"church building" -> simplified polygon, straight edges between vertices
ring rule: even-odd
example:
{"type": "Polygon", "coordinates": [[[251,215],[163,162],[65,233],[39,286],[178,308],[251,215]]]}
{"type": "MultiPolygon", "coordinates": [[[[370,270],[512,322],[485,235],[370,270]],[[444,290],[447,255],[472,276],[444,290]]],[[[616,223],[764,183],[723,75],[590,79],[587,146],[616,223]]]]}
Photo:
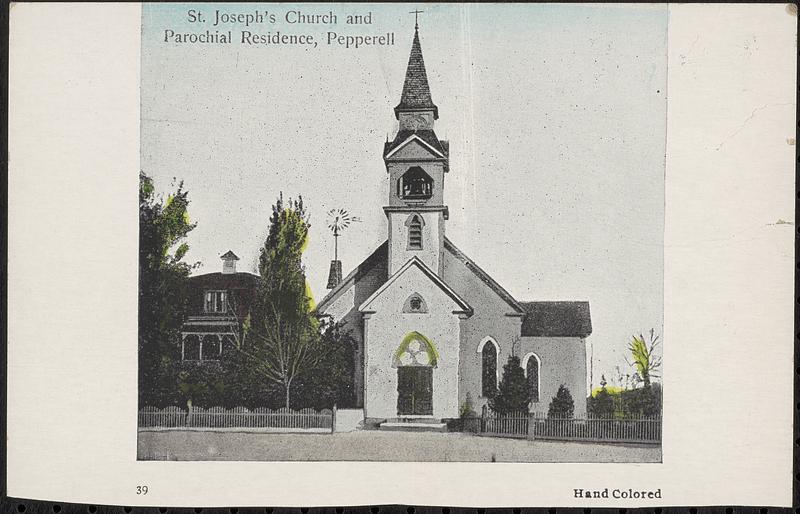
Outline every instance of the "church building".
{"type": "MultiPolygon", "coordinates": [[[[332,289],[318,306],[320,311],[346,323],[357,343],[355,380],[358,402],[368,423],[377,424],[411,418],[441,420],[459,417],[459,410],[469,397],[477,413],[496,389],[509,355],[519,355],[532,395],[531,412],[546,413],[548,404],[562,384],[570,390],[575,403],[575,415],[582,417],[586,413],[587,338],[592,331],[588,301],[518,301],[446,237],[448,214],[444,193],[445,179],[449,172],[449,144],[436,136],[435,125],[440,113],[431,96],[418,31],[416,26],[400,102],[393,110],[400,126],[393,140],[384,144],[383,155],[390,193],[383,210],[388,221],[387,239],[342,280],[335,276],[328,284],[332,289]]],[[[520,273],[536,272],[520,269],[520,273]]]]}

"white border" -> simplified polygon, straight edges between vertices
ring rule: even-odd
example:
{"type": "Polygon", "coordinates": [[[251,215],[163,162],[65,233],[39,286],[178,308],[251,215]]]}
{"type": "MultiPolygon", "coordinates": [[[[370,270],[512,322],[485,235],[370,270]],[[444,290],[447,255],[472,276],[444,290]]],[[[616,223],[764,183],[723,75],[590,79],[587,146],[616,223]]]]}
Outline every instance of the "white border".
{"type": "Polygon", "coordinates": [[[780,218],[794,222],[794,166],[796,11],[782,4],[670,5],[665,256],[665,412],[663,464],[533,464],[225,462],[136,462],[136,265],[137,175],[139,160],[139,6],[135,4],[66,4],[20,3],[11,6],[8,313],[8,495],[77,503],[167,506],[421,504],[425,505],[629,507],[684,504],[790,506],[792,495],[792,431],[794,226],[775,223],[780,218]],[[574,487],[662,489],[660,500],[639,501],[574,499],[574,487]],[[149,485],[147,497],[136,496],[136,485],[149,485]]]}

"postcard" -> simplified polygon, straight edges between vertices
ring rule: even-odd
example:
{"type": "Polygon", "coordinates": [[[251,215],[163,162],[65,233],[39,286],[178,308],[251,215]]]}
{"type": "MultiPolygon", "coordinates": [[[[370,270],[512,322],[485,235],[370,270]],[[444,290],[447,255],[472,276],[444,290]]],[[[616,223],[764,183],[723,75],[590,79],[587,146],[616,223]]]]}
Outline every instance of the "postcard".
{"type": "Polygon", "coordinates": [[[461,506],[639,506],[720,504],[786,506],[791,504],[796,7],[792,5],[546,4],[360,4],[148,3],[140,4],[15,4],[11,10],[10,57],[8,494],[57,501],[166,506],[411,504],[461,506]]]}

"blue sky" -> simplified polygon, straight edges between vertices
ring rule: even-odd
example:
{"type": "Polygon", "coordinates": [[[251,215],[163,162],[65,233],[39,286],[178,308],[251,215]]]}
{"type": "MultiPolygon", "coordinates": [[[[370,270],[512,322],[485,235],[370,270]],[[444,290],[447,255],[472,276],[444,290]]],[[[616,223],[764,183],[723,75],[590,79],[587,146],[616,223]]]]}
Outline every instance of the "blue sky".
{"type": "Polygon", "coordinates": [[[189,259],[203,262],[200,272],[218,271],[221,254],[231,249],[241,257],[240,270],[252,270],[266,230],[271,206],[280,190],[287,196],[303,195],[312,217],[311,241],[305,259],[308,277],[317,300],[322,297],[334,240],[325,229],[325,213],[334,206],[349,209],[364,220],[340,237],[340,255],[346,273],[386,238],[386,222],[381,207],[387,203],[388,183],[381,156],[383,142],[397,130],[392,109],[399,100],[413,32],[413,10],[420,7],[420,36],[434,102],[439,106],[438,136],[451,142],[451,170],[445,182],[445,201],[451,210],[446,235],[519,300],[590,300],[592,309],[595,382],[618,366],[627,368],[624,358],[629,335],[655,328],[660,333],[663,322],[663,244],[667,47],[667,9],[665,5],[546,5],[288,4],[154,4],[143,4],[142,71],[142,169],[155,178],[158,189],[166,192],[173,177],[184,180],[191,199],[190,214],[199,227],[191,233],[189,259]],[[296,46],[182,45],[163,43],[164,30],[201,31],[217,29],[186,22],[188,9],[247,13],[259,8],[279,15],[275,25],[248,27],[248,31],[311,34],[322,40],[328,30],[343,34],[395,34],[396,45],[350,49],[322,44],[313,49],[296,46]],[[285,24],[282,14],[295,9],[310,13],[336,12],[339,18],[337,26],[285,24]],[[346,26],[344,15],[373,13],[371,26],[346,26]]]}

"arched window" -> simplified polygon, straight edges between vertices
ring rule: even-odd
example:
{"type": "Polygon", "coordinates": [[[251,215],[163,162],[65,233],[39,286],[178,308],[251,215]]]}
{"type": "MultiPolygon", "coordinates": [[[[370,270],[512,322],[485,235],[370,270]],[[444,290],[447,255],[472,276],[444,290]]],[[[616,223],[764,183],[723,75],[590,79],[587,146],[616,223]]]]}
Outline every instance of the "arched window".
{"type": "Polygon", "coordinates": [[[182,356],[183,360],[200,360],[200,342],[198,336],[194,335],[188,335],[183,341],[182,356]]]}
{"type": "Polygon", "coordinates": [[[418,215],[414,214],[409,219],[407,224],[408,228],[408,249],[422,249],[423,245],[422,242],[423,238],[422,233],[423,225],[422,218],[418,215]]]}
{"type": "Polygon", "coordinates": [[[202,360],[220,360],[221,349],[219,337],[215,335],[207,335],[203,338],[202,345],[202,352],[201,354],[202,360]]]}
{"type": "Polygon", "coordinates": [[[481,356],[482,369],[481,376],[481,397],[491,397],[497,392],[498,370],[497,365],[499,349],[495,341],[491,338],[487,337],[481,343],[478,348],[478,352],[481,356]]]}
{"type": "Polygon", "coordinates": [[[407,366],[419,366],[438,367],[438,353],[432,341],[418,332],[414,331],[407,334],[394,354],[392,366],[396,368],[407,366]]]}
{"type": "Polygon", "coordinates": [[[535,403],[540,401],[540,382],[541,362],[539,357],[534,353],[528,353],[523,359],[522,366],[525,371],[528,383],[531,393],[531,401],[535,403]]]}
{"type": "Polygon", "coordinates": [[[426,303],[422,296],[417,293],[414,293],[408,297],[404,303],[403,312],[406,313],[415,313],[420,314],[429,312],[426,303]]]}

